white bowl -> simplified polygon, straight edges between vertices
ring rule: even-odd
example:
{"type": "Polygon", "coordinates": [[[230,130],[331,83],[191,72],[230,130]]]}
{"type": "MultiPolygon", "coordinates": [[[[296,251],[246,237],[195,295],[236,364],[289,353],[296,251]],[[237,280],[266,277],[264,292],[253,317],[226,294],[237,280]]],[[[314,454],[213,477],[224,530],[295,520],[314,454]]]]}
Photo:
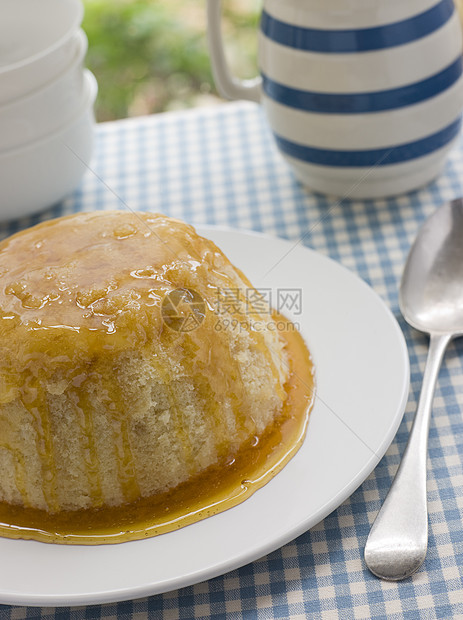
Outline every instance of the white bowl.
{"type": "Polygon", "coordinates": [[[83,7],[80,0],[1,0],[0,39],[0,104],[6,102],[30,92],[51,80],[63,70],[72,60],[75,50],[75,33],[83,18],[83,7]]]}
{"type": "Polygon", "coordinates": [[[0,153],[0,218],[4,220],[24,216],[50,206],[62,199],[77,187],[88,166],[93,151],[94,133],[94,121],[93,106],[97,92],[97,81],[87,69],[84,74],[85,99],[80,109],[73,119],[51,135],[22,147],[0,153]]]}
{"type": "Polygon", "coordinates": [[[87,37],[83,31],[79,30],[77,34],[77,43],[74,58],[61,74],[37,90],[0,107],[0,152],[18,147],[34,141],[53,132],[73,118],[82,105],[85,94],[84,84],[83,61],[88,45],[87,37]]]}

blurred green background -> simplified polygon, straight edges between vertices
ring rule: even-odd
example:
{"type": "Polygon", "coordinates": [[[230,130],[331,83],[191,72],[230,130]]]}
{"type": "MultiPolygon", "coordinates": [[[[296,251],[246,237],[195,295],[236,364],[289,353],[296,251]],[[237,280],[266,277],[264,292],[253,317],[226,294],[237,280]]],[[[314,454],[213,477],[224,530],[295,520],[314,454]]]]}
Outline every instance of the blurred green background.
{"type": "MultiPolygon", "coordinates": [[[[89,48],[86,63],[98,79],[99,93],[96,108],[97,121],[104,121],[202,105],[210,105],[220,101],[213,84],[206,38],[206,0],[84,0],[85,12],[83,27],[89,37],[89,48]]],[[[252,77],[256,72],[257,27],[261,0],[223,0],[223,30],[229,61],[234,72],[244,78],[252,77]]]]}

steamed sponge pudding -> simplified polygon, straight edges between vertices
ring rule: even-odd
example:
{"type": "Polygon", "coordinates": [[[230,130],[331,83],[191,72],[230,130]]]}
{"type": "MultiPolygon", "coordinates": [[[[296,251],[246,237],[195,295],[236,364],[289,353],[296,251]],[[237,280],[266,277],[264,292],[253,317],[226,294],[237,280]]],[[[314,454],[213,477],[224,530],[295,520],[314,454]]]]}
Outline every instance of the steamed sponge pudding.
{"type": "MultiPolygon", "coordinates": [[[[197,235],[193,227],[161,215],[115,211],[77,214],[49,221],[8,238],[0,244],[0,448],[0,502],[51,512],[118,506],[171,490],[209,468],[232,460],[241,447],[261,435],[280,415],[287,396],[285,387],[289,374],[284,342],[274,330],[235,329],[230,321],[220,321],[218,302],[223,291],[231,291],[243,301],[250,283],[213,243],[197,235]],[[166,297],[178,290],[185,291],[183,303],[166,312],[166,297]],[[189,303],[196,293],[196,305],[191,313],[189,303]],[[177,309],[181,321],[170,320],[177,309]],[[187,319],[195,321],[194,329],[187,327],[187,319]]],[[[262,325],[271,317],[254,310],[246,318],[250,326],[255,319],[262,325]]]]}

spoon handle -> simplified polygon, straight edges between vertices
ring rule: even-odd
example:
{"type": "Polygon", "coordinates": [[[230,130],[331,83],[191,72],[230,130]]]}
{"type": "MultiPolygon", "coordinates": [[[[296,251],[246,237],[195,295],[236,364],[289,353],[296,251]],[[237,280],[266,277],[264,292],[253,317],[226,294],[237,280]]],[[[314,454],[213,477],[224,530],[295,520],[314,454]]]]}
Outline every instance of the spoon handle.
{"type": "Polygon", "coordinates": [[[378,514],[368,537],[365,548],[365,560],[368,567],[373,574],[385,580],[399,580],[408,577],[416,571],[422,563],[426,555],[428,536],[427,497],[426,488],[426,468],[429,425],[433,399],[436,383],[444,353],[452,336],[447,335],[431,335],[430,344],[418,407],[405,451],[397,473],[381,509],[378,514]]]}

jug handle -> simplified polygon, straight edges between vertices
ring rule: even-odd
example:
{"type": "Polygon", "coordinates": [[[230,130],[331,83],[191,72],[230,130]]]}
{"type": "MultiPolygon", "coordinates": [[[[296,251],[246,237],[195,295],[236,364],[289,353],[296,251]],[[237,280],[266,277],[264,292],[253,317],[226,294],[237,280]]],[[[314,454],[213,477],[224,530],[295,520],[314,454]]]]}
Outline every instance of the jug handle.
{"type": "Polygon", "coordinates": [[[221,25],[221,14],[222,0],[207,0],[208,36],[208,40],[213,74],[216,85],[219,92],[222,96],[228,99],[245,99],[260,103],[261,93],[261,83],[262,81],[260,76],[249,80],[242,80],[233,76],[229,69],[224,50],[221,25]]]}

